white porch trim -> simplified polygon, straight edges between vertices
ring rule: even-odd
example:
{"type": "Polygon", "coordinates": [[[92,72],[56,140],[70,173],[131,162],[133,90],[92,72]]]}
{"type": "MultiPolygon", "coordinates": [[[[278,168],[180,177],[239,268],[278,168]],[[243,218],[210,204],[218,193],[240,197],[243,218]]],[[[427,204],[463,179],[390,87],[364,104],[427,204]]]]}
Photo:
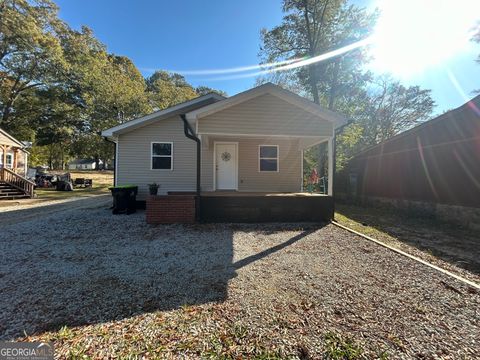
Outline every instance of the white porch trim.
{"type": "Polygon", "coordinates": [[[334,162],[333,153],[333,138],[332,138],[328,140],[328,190],[327,194],[330,196],[334,195],[333,194],[333,160],[334,162]]]}

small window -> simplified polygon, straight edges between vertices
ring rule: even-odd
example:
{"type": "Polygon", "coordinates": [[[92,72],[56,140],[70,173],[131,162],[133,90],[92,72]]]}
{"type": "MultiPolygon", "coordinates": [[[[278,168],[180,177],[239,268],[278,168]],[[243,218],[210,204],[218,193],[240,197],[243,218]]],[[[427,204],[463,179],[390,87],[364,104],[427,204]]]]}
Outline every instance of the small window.
{"type": "Polygon", "coordinates": [[[167,142],[158,142],[156,143],[152,143],[152,169],[160,169],[173,170],[173,143],[167,142]]]}
{"type": "Polygon", "coordinates": [[[278,145],[259,145],[259,171],[264,172],[278,172],[278,145]]]}
{"type": "Polygon", "coordinates": [[[13,154],[8,154],[7,152],[6,159],[6,167],[9,168],[13,168],[13,154]]]}

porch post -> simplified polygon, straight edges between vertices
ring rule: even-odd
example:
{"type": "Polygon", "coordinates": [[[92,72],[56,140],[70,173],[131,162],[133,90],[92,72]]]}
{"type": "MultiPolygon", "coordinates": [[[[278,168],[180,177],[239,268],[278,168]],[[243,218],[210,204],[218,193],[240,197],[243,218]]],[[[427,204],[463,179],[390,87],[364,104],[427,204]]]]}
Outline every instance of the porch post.
{"type": "Polygon", "coordinates": [[[15,147],[13,150],[13,154],[12,169],[16,174],[17,172],[17,151],[18,151],[15,147]]]}
{"type": "Polygon", "coordinates": [[[300,175],[301,183],[301,192],[304,192],[304,150],[302,147],[301,152],[301,177],[300,175]]]}
{"type": "Polygon", "coordinates": [[[329,196],[333,196],[333,181],[334,167],[333,160],[334,162],[333,145],[333,138],[328,139],[328,194],[329,196]]]}

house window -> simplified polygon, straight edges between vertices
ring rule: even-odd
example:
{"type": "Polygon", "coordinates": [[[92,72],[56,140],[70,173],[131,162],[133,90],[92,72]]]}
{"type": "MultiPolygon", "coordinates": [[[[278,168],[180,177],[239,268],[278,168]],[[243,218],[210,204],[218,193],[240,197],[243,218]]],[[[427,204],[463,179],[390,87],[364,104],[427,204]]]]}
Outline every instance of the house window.
{"type": "Polygon", "coordinates": [[[259,145],[259,171],[264,172],[278,172],[278,158],[279,152],[278,145],[259,145]]]}
{"type": "Polygon", "coordinates": [[[173,143],[169,142],[156,142],[152,144],[152,169],[160,169],[173,170],[173,143]]]}
{"type": "MultiPolygon", "coordinates": [[[[13,168],[13,154],[11,154],[7,153],[6,156],[6,166],[4,167],[9,168],[11,168],[9,169],[13,168]]],[[[3,153],[2,155],[2,162],[3,160],[3,153]]]]}

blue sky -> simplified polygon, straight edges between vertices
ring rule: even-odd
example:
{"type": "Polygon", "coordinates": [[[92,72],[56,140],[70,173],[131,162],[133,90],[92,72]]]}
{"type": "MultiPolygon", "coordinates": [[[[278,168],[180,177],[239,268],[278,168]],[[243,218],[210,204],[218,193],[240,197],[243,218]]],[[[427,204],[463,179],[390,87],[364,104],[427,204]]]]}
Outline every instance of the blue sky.
{"type": "MultiPolygon", "coordinates": [[[[280,23],[282,17],[281,8],[281,0],[245,0],[240,1],[226,0],[199,1],[191,0],[162,1],[148,0],[57,0],[60,10],[60,17],[75,29],[85,24],[92,29],[97,37],[106,45],[109,51],[116,54],[128,56],[145,75],[151,74],[151,69],[193,70],[234,67],[257,64],[260,44],[260,31],[263,27],[270,28],[280,23]]],[[[480,47],[472,45],[470,49],[443,63],[413,76],[401,80],[407,85],[419,85],[425,88],[432,89],[434,98],[437,102],[436,113],[459,106],[472,96],[472,90],[480,88],[480,65],[474,62],[476,54],[480,52],[480,47]]],[[[186,76],[187,80],[194,85],[205,85],[223,90],[231,95],[252,87],[255,81],[255,77],[230,80],[215,81],[207,80],[201,76],[186,76]]],[[[356,0],[368,5],[368,0],[356,0]]]]}

